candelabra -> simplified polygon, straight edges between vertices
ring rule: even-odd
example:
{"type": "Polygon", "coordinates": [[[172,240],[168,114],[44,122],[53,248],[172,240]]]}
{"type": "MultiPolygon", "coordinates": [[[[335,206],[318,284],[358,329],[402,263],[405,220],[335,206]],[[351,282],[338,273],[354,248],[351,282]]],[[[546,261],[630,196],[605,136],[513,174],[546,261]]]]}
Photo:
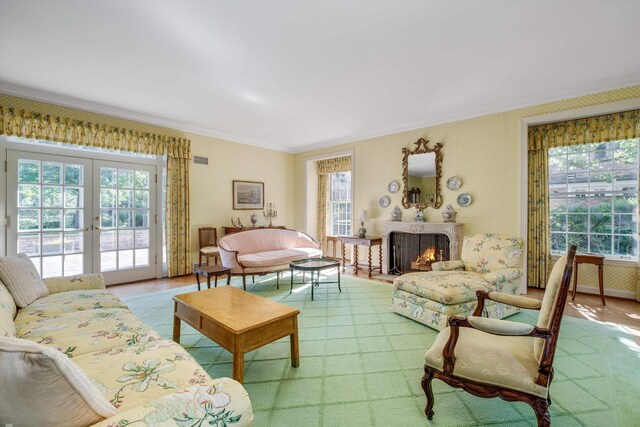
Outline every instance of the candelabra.
{"type": "Polygon", "coordinates": [[[277,216],[277,211],[274,203],[269,203],[266,209],[263,213],[264,217],[268,220],[269,220],[269,227],[272,227],[272,219],[276,218],[277,216]]]}

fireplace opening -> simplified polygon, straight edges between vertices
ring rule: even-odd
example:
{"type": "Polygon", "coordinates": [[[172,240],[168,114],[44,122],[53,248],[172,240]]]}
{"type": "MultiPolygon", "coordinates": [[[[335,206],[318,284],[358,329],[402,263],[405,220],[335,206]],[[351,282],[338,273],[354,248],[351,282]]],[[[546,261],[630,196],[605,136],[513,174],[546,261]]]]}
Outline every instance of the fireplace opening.
{"type": "Polygon", "coordinates": [[[388,270],[390,274],[402,274],[414,271],[430,271],[432,262],[442,261],[446,261],[450,259],[450,249],[448,236],[444,234],[421,234],[398,232],[391,232],[389,236],[388,255],[388,270]]]}

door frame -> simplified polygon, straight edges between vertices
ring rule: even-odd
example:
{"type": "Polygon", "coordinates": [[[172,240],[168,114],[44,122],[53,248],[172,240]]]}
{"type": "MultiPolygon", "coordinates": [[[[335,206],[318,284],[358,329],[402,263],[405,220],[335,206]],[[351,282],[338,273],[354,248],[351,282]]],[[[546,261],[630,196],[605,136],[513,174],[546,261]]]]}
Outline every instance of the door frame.
{"type": "Polygon", "coordinates": [[[0,206],[0,217],[4,226],[0,226],[0,256],[6,256],[8,247],[6,218],[7,212],[7,151],[11,150],[36,153],[96,160],[110,161],[122,163],[138,164],[155,166],[157,179],[156,192],[156,211],[159,219],[155,225],[156,245],[156,252],[158,259],[155,270],[155,278],[161,278],[163,269],[163,252],[162,219],[164,207],[162,203],[162,178],[163,170],[166,166],[166,162],[160,155],[153,158],[144,158],[131,156],[124,154],[111,154],[102,152],[62,147],[50,146],[43,144],[27,142],[11,142],[7,136],[0,136],[0,170],[5,172],[0,174],[0,199],[5,201],[0,206]]]}

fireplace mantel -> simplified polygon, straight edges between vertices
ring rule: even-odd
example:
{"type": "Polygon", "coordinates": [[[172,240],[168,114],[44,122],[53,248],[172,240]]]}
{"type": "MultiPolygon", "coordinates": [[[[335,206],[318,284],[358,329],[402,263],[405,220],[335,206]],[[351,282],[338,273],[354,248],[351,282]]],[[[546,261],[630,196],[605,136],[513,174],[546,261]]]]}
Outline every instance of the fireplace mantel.
{"type": "Polygon", "coordinates": [[[387,221],[381,223],[383,234],[383,264],[385,271],[388,264],[385,258],[389,256],[388,242],[390,233],[394,232],[398,232],[418,234],[445,234],[449,239],[449,249],[451,260],[456,260],[460,258],[460,253],[462,242],[462,223],[446,223],[424,222],[417,222],[387,221]]]}

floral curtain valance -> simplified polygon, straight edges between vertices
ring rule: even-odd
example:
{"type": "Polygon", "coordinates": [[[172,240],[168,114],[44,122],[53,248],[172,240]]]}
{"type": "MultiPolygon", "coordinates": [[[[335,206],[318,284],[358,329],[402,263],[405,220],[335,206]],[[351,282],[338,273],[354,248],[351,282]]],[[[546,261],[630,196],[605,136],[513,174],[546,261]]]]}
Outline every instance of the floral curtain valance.
{"type": "Polygon", "coordinates": [[[322,160],[317,162],[318,172],[319,175],[325,175],[338,172],[343,172],[351,170],[351,156],[345,156],[343,157],[339,157],[322,160]]]}
{"type": "Polygon", "coordinates": [[[46,140],[84,146],[154,155],[167,155],[166,207],[165,205],[168,273],[170,277],[191,273],[189,203],[189,168],[191,155],[190,140],[142,132],[101,124],[86,122],[17,109],[0,105],[0,135],[46,140]]]}
{"type": "Polygon", "coordinates": [[[190,140],[141,132],[122,128],[59,117],[0,106],[0,135],[15,136],[34,139],[39,139],[114,150],[119,150],[152,155],[165,155],[175,158],[191,159],[190,146],[190,140]]]}
{"type": "Polygon", "coordinates": [[[640,137],[640,110],[633,110],[624,112],[547,124],[532,126],[528,128],[528,150],[538,150],[564,146],[579,145],[640,137]]]}

